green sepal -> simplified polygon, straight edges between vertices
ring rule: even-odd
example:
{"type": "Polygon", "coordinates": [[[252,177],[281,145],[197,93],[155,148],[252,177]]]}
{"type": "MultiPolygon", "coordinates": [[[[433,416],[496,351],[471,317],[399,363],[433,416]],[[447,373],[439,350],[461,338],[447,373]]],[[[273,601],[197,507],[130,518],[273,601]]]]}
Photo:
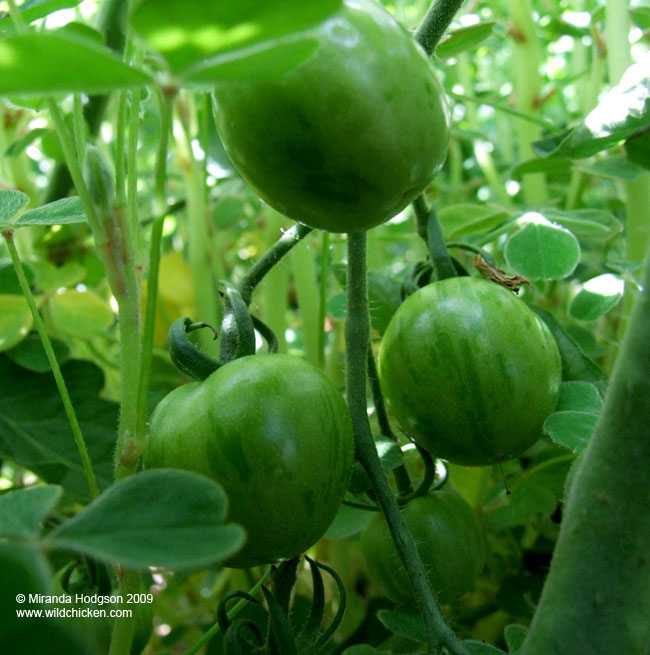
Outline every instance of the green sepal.
{"type": "Polygon", "coordinates": [[[221,366],[220,362],[200,351],[188,338],[188,332],[207,325],[194,323],[189,317],[181,317],[174,321],[170,329],[168,337],[168,345],[171,358],[175,366],[182,372],[200,381],[204,380],[221,366]]]}
{"type": "Polygon", "coordinates": [[[336,615],[326,630],[321,635],[311,648],[309,648],[306,654],[311,653],[315,654],[321,652],[333,636],[341,624],[343,619],[347,603],[347,598],[344,585],[339,575],[330,567],[324,564],[312,560],[306,556],[308,562],[325,571],[333,578],[337,585],[339,593],[339,604],[336,615]]]}
{"type": "Polygon", "coordinates": [[[255,330],[252,318],[240,292],[234,286],[222,281],[225,310],[221,330],[220,359],[223,363],[245,356],[255,354],[255,330]]]}
{"type": "Polygon", "coordinates": [[[265,587],[261,587],[269,608],[270,621],[267,645],[267,655],[299,655],[295,641],[291,633],[290,627],[286,617],[274,595],[265,587]]]}

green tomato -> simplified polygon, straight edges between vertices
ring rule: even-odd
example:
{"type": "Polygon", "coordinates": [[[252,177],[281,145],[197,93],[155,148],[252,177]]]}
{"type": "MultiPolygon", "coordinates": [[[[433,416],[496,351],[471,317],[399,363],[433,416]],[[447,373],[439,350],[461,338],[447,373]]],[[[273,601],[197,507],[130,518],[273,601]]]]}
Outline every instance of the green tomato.
{"type": "Polygon", "coordinates": [[[485,465],[502,461],[520,455],[541,436],[544,421],[556,406],[561,380],[561,361],[555,341],[544,322],[510,291],[490,281],[467,277],[459,277],[437,282],[421,289],[406,299],[394,315],[384,335],[380,349],[379,364],[381,385],[392,412],[404,431],[433,455],[461,465],[485,465]]]}
{"type": "MultiPolygon", "coordinates": [[[[485,547],[482,529],[474,510],[456,491],[446,488],[412,499],[401,512],[412,535],[431,584],[441,603],[446,604],[454,601],[473,587],[484,566],[485,558],[485,547]]],[[[385,517],[378,512],[364,529],[361,538],[361,550],[368,575],[386,597],[400,604],[413,604],[414,597],[403,565],[394,546],[385,517]]]]}
{"type": "Polygon", "coordinates": [[[340,393],[321,372],[303,360],[287,355],[274,354],[242,357],[226,364],[201,383],[190,383],[176,389],[163,399],[154,412],[151,423],[151,439],[144,458],[145,468],[171,467],[190,470],[206,475],[222,485],[229,499],[229,519],[242,525],[249,535],[243,550],[227,562],[227,566],[248,567],[298,555],[315,543],[325,532],[336,515],[350,479],[354,447],[351,423],[347,407],[340,393]]]}
{"type": "Polygon", "coordinates": [[[314,55],[279,79],[245,79],[220,83],[214,89],[216,125],[226,149],[237,169],[263,199],[286,216],[312,227],[335,232],[363,231],[394,217],[428,185],[445,159],[448,139],[448,116],[443,91],[429,59],[408,33],[375,0],[344,0],[341,10],[310,32],[320,43],[314,55]]]}

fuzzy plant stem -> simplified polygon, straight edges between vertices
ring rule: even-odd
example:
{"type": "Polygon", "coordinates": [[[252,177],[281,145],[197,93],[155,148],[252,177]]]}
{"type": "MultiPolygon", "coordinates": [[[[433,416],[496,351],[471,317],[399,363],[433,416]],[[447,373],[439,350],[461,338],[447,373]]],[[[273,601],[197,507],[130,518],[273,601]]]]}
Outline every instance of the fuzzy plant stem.
{"type": "Polygon", "coordinates": [[[367,356],[370,334],[367,287],[366,254],[366,232],[348,234],[347,313],[345,330],[346,344],[346,379],[347,399],[355,435],[356,456],[369,476],[379,503],[386,517],[393,540],[414,591],[427,633],[429,655],[438,655],[441,644],[445,646],[451,655],[468,655],[462,644],[447,624],[431,588],[413,539],[408,530],[380,463],[368,419],[366,398],[367,356]]]}
{"type": "Polygon", "coordinates": [[[463,0],[437,0],[430,7],[417,29],[415,33],[415,39],[429,55],[433,54],[438,44],[463,2],[463,0]]]}
{"type": "Polygon", "coordinates": [[[99,493],[94,473],[83,435],[77,419],[75,411],[59,366],[48,334],[33,297],[14,243],[12,230],[7,230],[2,233],[15,269],[22,292],[27,301],[56,382],[59,393],[62,400],[69,423],[70,423],[90,493],[91,498],[97,497],[99,493]]]}
{"type": "MultiPolygon", "coordinates": [[[[105,213],[96,205],[84,179],[73,136],[66,125],[63,113],[58,103],[53,98],[47,98],[47,107],[61,145],[69,171],[80,199],[101,260],[105,268],[109,286],[118,303],[119,310],[118,317],[121,344],[122,400],[120,407],[120,423],[116,456],[118,463],[121,459],[124,443],[135,437],[136,419],[135,404],[131,401],[138,377],[139,357],[139,314],[137,282],[131,256],[132,250],[131,235],[119,209],[112,213],[105,213]]],[[[18,31],[25,32],[27,28],[13,0],[9,0],[9,8],[18,31]]],[[[112,198],[103,198],[104,207],[111,205],[112,198]]]]}
{"type": "Polygon", "coordinates": [[[152,360],[156,310],[158,299],[158,285],[163,225],[167,206],[166,197],[166,178],[169,137],[171,131],[173,107],[177,89],[170,87],[161,90],[160,98],[161,116],[160,131],[154,176],[154,219],[152,224],[150,242],[149,271],[147,289],[147,300],[141,351],[140,375],[137,393],[137,434],[139,438],[129,460],[124,463],[130,468],[134,467],[145,446],[147,399],[148,394],[152,360]]]}
{"type": "Polygon", "coordinates": [[[296,224],[285,232],[267,252],[253,265],[248,274],[242,281],[239,286],[239,290],[244,301],[247,305],[250,304],[252,294],[254,290],[264,277],[282,257],[288,253],[293,247],[312,231],[312,228],[300,224],[296,224]]]}

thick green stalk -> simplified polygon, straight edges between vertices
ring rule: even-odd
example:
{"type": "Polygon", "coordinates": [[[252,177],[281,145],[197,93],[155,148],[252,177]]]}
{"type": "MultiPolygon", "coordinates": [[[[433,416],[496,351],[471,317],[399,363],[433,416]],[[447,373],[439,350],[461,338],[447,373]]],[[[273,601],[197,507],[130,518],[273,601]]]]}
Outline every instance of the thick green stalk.
{"type": "MultiPolygon", "coordinates": [[[[513,23],[511,34],[513,41],[513,52],[511,60],[514,68],[514,92],[516,99],[516,108],[520,111],[531,114],[538,114],[540,83],[540,60],[539,45],[534,24],[530,0],[509,0],[509,16],[513,23]]],[[[545,174],[541,173],[523,175],[522,188],[525,203],[533,205],[543,203],[548,197],[545,174]]],[[[540,129],[530,121],[517,121],[519,144],[519,159],[523,160],[535,155],[530,144],[540,137],[540,129]]]]}
{"type": "Polygon", "coordinates": [[[415,35],[415,39],[424,49],[429,55],[433,54],[435,49],[450,23],[462,4],[464,0],[437,0],[430,7],[417,29],[415,35]]]}
{"type": "MultiPolygon", "coordinates": [[[[134,617],[122,617],[116,618],[114,622],[109,655],[130,655],[135,626],[134,617]]],[[[139,594],[142,590],[142,577],[140,572],[131,571],[127,571],[122,574],[122,578],[120,584],[120,591],[124,601],[121,607],[132,607],[133,611],[137,611],[137,605],[127,605],[126,601],[129,594],[139,594]]]]}
{"type": "Polygon", "coordinates": [[[650,289],[650,254],[642,278],[643,291],[639,295],[612,376],[598,423],[569,491],[560,533],[546,583],[521,655],[599,655],[614,653],[629,655],[647,655],[650,645],[650,559],[647,552],[650,541],[650,435],[650,289]]]}
{"type": "Polygon", "coordinates": [[[409,532],[381,466],[368,420],[366,395],[367,361],[370,333],[368,306],[366,264],[366,233],[348,233],[347,315],[345,328],[346,344],[346,379],[347,399],[355,435],[356,456],[368,474],[387,522],[398,553],[411,583],[427,632],[429,655],[436,655],[443,644],[451,655],[468,655],[464,647],[446,623],[439,605],[433,593],[413,539],[409,532]]]}
{"type": "Polygon", "coordinates": [[[137,392],[137,428],[136,433],[138,440],[132,452],[128,453],[129,457],[120,462],[116,475],[118,479],[133,472],[139,457],[145,447],[147,399],[150,377],[153,348],[156,309],[158,298],[158,285],[163,225],[167,207],[166,194],[166,177],[168,146],[172,123],[173,104],[177,91],[176,87],[163,89],[160,95],[161,122],[154,176],[154,217],[151,230],[147,300],[141,350],[140,374],[137,392]]]}
{"type": "Polygon", "coordinates": [[[71,427],[90,493],[91,498],[97,497],[99,493],[94,473],[83,435],[77,419],[76,414],[45,326],[39,312],[32,294],[13,240],[13,234],[10,229],[2,233],[5,239],[9,253],[15,269],[22,292],[27,301],[54,377],[71,427]]]}
{"type": "MultiPolygon", "coordinates": [[[[130,94],[130,108],[128,134],[127,159],[127,210],[128,222],[133,239],[133,247],[136,264],[136,272],[139,283],[142,269],[141,264],[141,242],[142,238],[138,215],[138,199],[137,195],[138,169],[137,165],[138,137],[140,117],[140,101],[142,94],[142,89],[131,89],[130,94]]],[[[142,49],[136,49],[133,59],[136,66],[141,64],[143,57],[142,49]]]]}

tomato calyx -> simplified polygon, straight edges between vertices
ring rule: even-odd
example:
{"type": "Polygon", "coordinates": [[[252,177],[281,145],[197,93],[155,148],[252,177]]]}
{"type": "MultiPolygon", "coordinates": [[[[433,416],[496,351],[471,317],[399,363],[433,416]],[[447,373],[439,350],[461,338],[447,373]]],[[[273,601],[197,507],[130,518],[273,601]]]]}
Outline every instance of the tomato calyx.
{"type": "Polygon", "coordinates": [[[295,584],[299,557],[287,560],[272,568],[272,591],[265,586],[260,586],[268,609],[263,611],[266,618],[263,625],[249,618],[234,618],[235,608],[228,612],[226,607],[230,601],[236,598],[250,603],[259,604],[258,600],[248,592],[233,591],[225,595],[220,601],[217,612],[218,624],[223,634],[227,652],[266,655],[279,652],[285,655],[317,655],[327,651],[326,647],[342,621],[346,605],[346,592],[340,577],[332,568],[305,556],[311,570],[313,593],[309,614],[301,625],[296,622],[290,606],[291,592],[295,584]],[[321,627],[325,609],[325,588],[321,571],[327,572],[334,580],[338,588],[340,600],[336,615],[325,629],[321,627]]]}
{"type": "Polygon", "coordinates": [[[222,365],[219,361],[200,351],[188,338],[189,333],[202,327],[211,327],[204,323],[192,321],[190,317],[180,317],[173,322],[168,335],[168,345],[171,358],[175,366],[182,372],[200,381],[204,380],[222,365]]]}

